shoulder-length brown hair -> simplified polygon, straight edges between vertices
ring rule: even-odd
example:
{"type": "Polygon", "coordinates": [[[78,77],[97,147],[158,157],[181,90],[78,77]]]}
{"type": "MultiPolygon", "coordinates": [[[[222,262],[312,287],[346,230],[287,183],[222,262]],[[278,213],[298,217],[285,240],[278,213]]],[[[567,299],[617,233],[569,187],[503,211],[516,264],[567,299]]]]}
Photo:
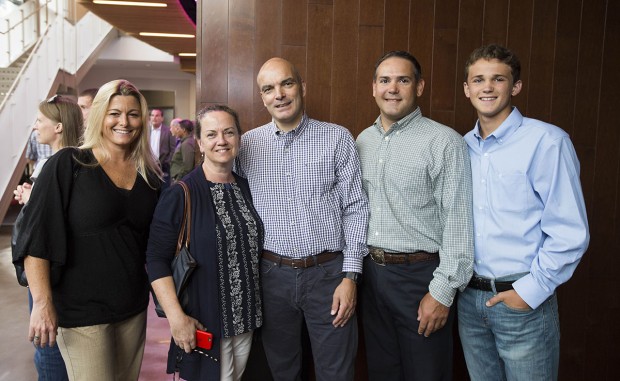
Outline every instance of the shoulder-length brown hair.
{"type": "Polygon", "coordinates": [[[39,104],[39,110],[43,115],[56,123],[62,123],[62,128],[61,139],[59,148],[79,146],[83,130],[83,119],[81,109],[72,99],[59,95],[55,95],[39,104]]]}

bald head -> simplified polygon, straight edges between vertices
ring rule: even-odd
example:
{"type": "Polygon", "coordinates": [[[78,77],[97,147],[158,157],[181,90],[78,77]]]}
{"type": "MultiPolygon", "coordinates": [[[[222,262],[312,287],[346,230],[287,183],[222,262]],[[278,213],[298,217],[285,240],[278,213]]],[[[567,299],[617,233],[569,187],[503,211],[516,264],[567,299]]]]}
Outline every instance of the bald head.
{"type": "Polygon", "coordinates": [[[305,84],[294,65],[290,62],[281,58],[275,57],[264,63],[257,76],[257,83],[264,105],[272,117],[277,127],[283,131],[290,131],[296,128],[299,124],[303,116],[304,110],[305,84]]]}
{"type": "MultiPolygon", "coordinates": [[[[301,76],[298,71],[296,67],[289,61],[279,57],[275,57],[266,61],[261,67],[257,76],[257,83],[260,81],[261,75],[268,71],[275,69],[284,69],[291,72],[295,80],[299,83],[303,83],[301,76]]],[[[260,89],[260,83],[259,86],[260,89]]]]}

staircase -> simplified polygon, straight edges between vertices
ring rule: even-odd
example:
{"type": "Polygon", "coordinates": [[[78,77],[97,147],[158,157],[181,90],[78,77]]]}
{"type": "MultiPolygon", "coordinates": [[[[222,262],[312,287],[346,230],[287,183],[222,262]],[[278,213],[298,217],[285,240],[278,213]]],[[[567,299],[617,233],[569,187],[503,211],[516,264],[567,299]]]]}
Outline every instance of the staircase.
{"type": "Polygon", "coordinates": [[[11,87],[17,78],[22,68],[23,67],[32,51],[32,49],[29,49],[18,59],[9,67],[5,68],[0,68],[0,104],[4,101],[11,87]]]}
{"type": "MultiPolygon", "coordinates": [[[[38,104],[61,86],[74,88],[84,74],[94,62],[99,50],[114,35],[112,26],[92,13],[88,13],[73,25],[63,17],[50,17],[51,23],[42,31],[41,36],[31,49],[7,69],[0,69],[0,113],[0,188],[3,192],[0,201],[0,221],[2,221],[11,202],[13,189],[17,186],[26,164],[24,152],[35,118],[38,104]]],[[[72,1],[66,0],[65,5],[74,5],[72,1]]]]}

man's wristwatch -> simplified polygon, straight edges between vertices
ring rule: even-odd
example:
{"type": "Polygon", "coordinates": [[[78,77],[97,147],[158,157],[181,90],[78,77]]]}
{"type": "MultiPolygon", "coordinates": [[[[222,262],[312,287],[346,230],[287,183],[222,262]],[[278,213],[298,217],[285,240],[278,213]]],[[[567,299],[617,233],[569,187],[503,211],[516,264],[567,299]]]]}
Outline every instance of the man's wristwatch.
{"type": "Polygon", "coordinates": [[[354,283],[359,284],[361,280],[361,276],[362,274],[355,272],[345,272],[345,278],[352,280],[354,283]]]}

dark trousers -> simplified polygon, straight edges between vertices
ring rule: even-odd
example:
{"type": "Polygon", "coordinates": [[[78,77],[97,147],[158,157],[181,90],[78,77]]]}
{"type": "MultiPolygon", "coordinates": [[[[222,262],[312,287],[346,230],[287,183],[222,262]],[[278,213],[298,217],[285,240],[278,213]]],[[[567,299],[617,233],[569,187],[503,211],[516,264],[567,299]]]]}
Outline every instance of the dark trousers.
{"type": "Polygon", "coordinates": [[[334,290],[343,280],[342,265],[343,259],[340,255],[337,259],[316,266],[304,269],[295,269],[285,266],[279,266],[273,262],[262,259],[261,270],[263,289],[264,323],[261,329],[265,352],[274,380],[279,381],[292,381],[301,379],[302,350],[302,327],[305,320],[311,344],[317,381],[345,381],[353,379],[355,358],[358,340],[356,315],[352,317],[345,327],[335,328],[332,324],[334,317],[330,314],[334,290]]]}
{"type": "Polygon", "coordinates": [[[362,288],[362,303],[361,307],[366,347],[369,380],[386,381],[447,381],[452,379],[452,327],[454,319],[454,308],[451,308],[447,324],[443,328],[427,337],[418,334],[418,308],[421,300],[428,291],[428,286],[433,277],[433,272],[439,264],[438,260],[411,264],[379,266],[368,256],[364,262],[364,278],[362,288]]]}

